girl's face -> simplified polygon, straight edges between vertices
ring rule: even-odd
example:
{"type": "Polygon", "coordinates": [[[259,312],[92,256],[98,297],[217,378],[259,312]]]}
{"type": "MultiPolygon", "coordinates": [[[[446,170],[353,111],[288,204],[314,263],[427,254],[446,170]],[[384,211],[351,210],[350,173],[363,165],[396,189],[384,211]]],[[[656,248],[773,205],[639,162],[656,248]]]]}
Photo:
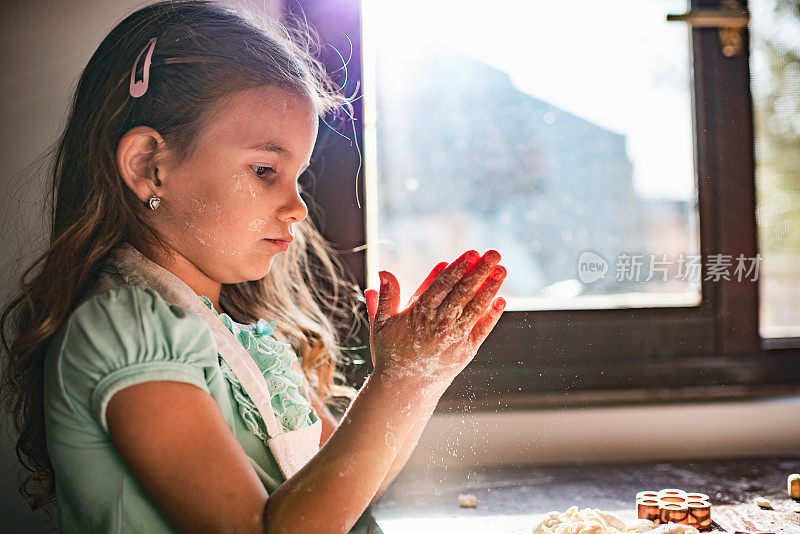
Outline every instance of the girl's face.
{"type": "Polygon", "coordinates": [[[150,212],[154,225],[168,237],[179,254],[211,280],[227,284],[259,279],[268,273],[274,257],[284,250],[267,240],[287,237],[294,234],[293,225],[307,217],[307,208],[299,194],[298,179],[308,165],[318,132],[318,119],[311,101],[306,95],[275,87],[244,90],[235,94],[224,106],[218,117],[202,135],[194,155],[181,166],[170,166],[169,161],[158,165],[158,176],[162,183],[157,189],[162,201],[157,210],[150,212]]]}

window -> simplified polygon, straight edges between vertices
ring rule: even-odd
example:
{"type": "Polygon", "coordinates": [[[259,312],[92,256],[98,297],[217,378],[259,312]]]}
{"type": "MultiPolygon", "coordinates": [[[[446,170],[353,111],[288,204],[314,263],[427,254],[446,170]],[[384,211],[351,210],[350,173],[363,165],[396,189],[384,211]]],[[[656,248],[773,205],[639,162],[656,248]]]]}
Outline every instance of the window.
{"type": "Polygon", "coordinates": [[[753,95],[754,111],[758,234],[761,254],[764,258],[760,286],[760,331],[763,338],[785,338],[800,337],[800,29],[800,13],[797,2],[782,0],[751,0],[750,5],[752,20],[751,82],[753,95]]]}
{"type": "MultiPolygon", "coordinates": [[[[348,36],[354,46],[344,93],[351,94],[356,80],[363,81],[364,97],[355,102],[358,152],[340,135],[321,128],[316,174],[325,173],[312,194],[325,213],[323,232],[342,249],[357,248],[343,257],[365,288],[383,266],[395,272],[408,293],[437,261],[451,259],[466,248],[498,248],[510,273],[504,289],[510,305],[472,363],[447,392],[453,397],[468,396],[476,402],[529,398],[536,392],[800,383],[800,355],[786,338],[781,346],[762,344],[759,324],[759,295],[756,211],[754,142],[747,31],[739,54],[724,55],[719,30],[666,21],[666,14],[719,7],[717,1],[640,1],[601,6],[589,1],[562,14],[557,3],[536,4],[540,16],[523,14],[523,2],[397,4],[371,1],[305,0],[300,4],[323,40],[349,56],[348,36]],[[581,280],[580,255],[588,251],[607,261],[608,271],[600,282],[581,280]],[[700,277],[679,279],[681,257],[702,263],[700,277]],[[621,262],[635,265],[639,256],[639,278],[616,276],[621,262]],[[595,25],[575,22],[584,17],[595,25]]],[[[324,60],[331,72],[341,67],[341,58],[330,49],[324,60]]]]}
{"type": "Polygon", "coordinates": [[[431,265],[471,248],[501,250],[508,273],[503,288],[508,311],[694,305],[700,301],[700,271],[686,261],[698,252],[697,197],[694,182],[689,44],[686,26],[666,23],[665,13],[682,8],[682,2],[614,2],[614,9],[593,0],[571,3],[499,1],[486,11],[482,0],[439,1],[410,0],[401,4],[363,1],[364,50],[374,68],[368,101],[379,115],[374,132],[377,172],[368,176],[367,195],[375,191],[378,206],[368,212],[368,231],[375,225],[378,246],[367,250],[371,273],[381,264],[399,274],[405,302],[431,265]],[[408,27],[415,27],[413,40],[408,37],[408,27]]]}

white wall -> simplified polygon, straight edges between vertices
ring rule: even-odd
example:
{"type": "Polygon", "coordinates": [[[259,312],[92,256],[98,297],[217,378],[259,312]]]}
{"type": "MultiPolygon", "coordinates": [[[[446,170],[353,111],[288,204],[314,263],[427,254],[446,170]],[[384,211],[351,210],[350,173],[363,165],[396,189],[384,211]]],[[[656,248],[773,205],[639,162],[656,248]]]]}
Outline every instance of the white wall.
{"type": "MultiPolygon", "coordinates": [[[[151,2],[143,0],[4,0],[0,6],[0,151],[0,237],[0,301],[5,302],[16,285],[22,266],[27,266],[42,249],[48,238],[47,218],[42,216],[46,189],[46,176],[35,171],[19,174],[55,142],[64,126],[71,98],[82,70],[101,41],[114,26],[129,14],[151,2]],[[17,259],[24,255],[23,263],[17,259]]],[[[3,431],[0,437],[0,514],[3,532],[45,532],[53,529],[37,523],[17,489],[17,463],[12,442],[4,422],[3,431]]],[[[235,4],[247,1],[271,10],[283,0],[221,0],[225,3],[235,4]]]]}

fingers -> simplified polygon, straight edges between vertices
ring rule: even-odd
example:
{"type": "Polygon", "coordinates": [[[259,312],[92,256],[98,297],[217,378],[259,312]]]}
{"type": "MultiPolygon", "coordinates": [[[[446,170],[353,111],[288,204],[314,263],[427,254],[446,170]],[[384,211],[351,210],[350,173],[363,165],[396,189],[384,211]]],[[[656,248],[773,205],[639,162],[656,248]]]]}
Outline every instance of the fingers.
{"type": "Polygon", "coordinates": [[[498,297],[490,308],[479,320],[473,328],[469,336],[470,342],[476,347],[482,343],[495,326],[499,319],[505,306],[505,299],[502,297],[498,297]]]}
{"type": "Polygon", "coordinates": [[[377,308],[373,323],[375,325],[382,325],[390,317],[398,313],[399,301],[399,284],[396,278],[388,271],[380,271],[379,276],[381,280],[380,290],[377,308]]]}
{"type": "Polygon", "coordinates": [[[411,297],[406,307],[410,306],[425,290],[430,284],[447,266],[449,262],[440,262],[435,266],[419,287],[411,297]]]}
{"type": "Polygon", "coordinates": [[[467,304],[457,322],[461,324],[470,324],[474,322],[476,318],[482,316],[502,284],[506,274],[506,269],[501,265],[495,265],[492,270],[489,276],[472,300],[467,304]]]}
{"type": "Polygon", "coordinates": [[[370,326],[373,324],[375,316],[377,311],[378,301],[379,292],[374,289],[367,289],[364,293],[366,303],[370,326]]]}
{"type": "Polygon", "coordinates": [[[456,284],[471,267],[477,262],[480,256],[476,250],[469,250],[463,254],[446,268],[440,275],[436,277],[417,299],[417,303],[423,307],[434,310],[438,308],[456,284]]]}
{"type": "Polygon", "coordinates": [[[500,259],[500,255],[496,250],[490,249],[483,256],[475,265],[472,269],[468,271],[450,292],[437,310],[437,315],[443,321],[456,321],[461,315],[465,308],[475,295],[478,289],[484,282],[489,274],[500,259]]]}

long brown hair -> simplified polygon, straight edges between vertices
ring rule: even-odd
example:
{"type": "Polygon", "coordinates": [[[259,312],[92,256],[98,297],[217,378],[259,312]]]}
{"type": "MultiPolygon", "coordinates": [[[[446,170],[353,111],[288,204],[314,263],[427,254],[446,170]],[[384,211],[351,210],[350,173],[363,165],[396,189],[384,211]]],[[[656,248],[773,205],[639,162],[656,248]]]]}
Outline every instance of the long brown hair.
{"type": "MultiPolygon", "coordinates": [[[[83,296],[97,280],[99,270],[109,253],[126,241],[139,248],[166,246],[167,240],[147,223],[144,206],[123,182],[116,167],[116,145],[127,130],[139,125],[151,126],[163,136],[179,164],[192,156],[198,134],[213,117],[222,99],[231,92],[254,87],[277,86],[301,92],[311,98],[320,117],[340,118],[340,111],[353,109],[348,99],[340,93],[316,56],[320,49],[314,28],[275,20],[251,9],[236,9],[207,0],[153,2],[125,18],[102,41],[80,76],[64,131],[58,139],[49,176],[52,225],[47,249],[20,276],[19,288],[0,316],[0,334],[7,357],[2,382],[3,401],[19,434],[15,452],[28,474],[19,487],[32,509],[49,509],[55,498],[55,475],[47,453],[43,401],[43,361],[49,342],[83,296]],[[149,88],[144,96],[133,100],[128,91],[131,69],[138,54],[153,36],[158,38],[151,62],[149,88]]],[[[341,372],[347,348],[343,344],[365,317],[360,310],[361,292],[337,258],[335,250],[308,218],[295,225],[296,241],[287,252],[275,258],[268,276],[260,280],[222,286],[221,301],[234,320],[248,323],[261,316],[277,322],[277,335],[294,347],[307,377],[326,404],[355,396],[341,372]]]]}

